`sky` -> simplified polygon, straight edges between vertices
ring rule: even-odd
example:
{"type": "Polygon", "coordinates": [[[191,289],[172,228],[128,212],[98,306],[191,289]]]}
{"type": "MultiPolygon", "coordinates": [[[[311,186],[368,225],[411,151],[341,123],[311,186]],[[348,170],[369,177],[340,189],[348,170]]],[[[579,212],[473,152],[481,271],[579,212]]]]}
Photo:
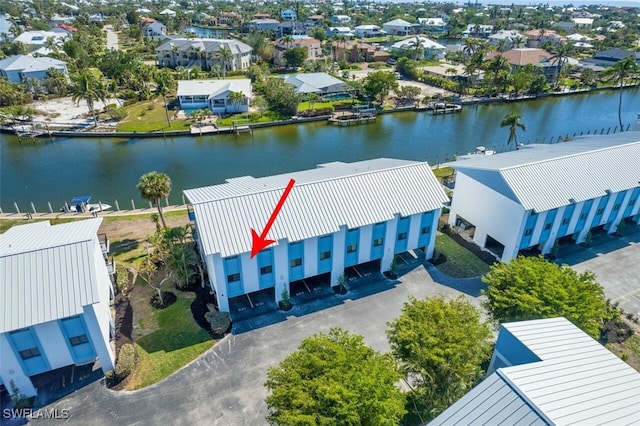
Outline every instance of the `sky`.
{"type": "MultiPolygon", "coordinates": [[[[543,4],[553,6],[558,6],[571,5],[575,6],[586,5],[598,5],[622,7],[624,6],[631,7],[640,7],[640,0],[609,1],[605,0],[577,0],[573,1],[569,0],[545,0],[547,1],[535,0],[478,0],[478,2],[484,5],[489,5],[493,4],[502,5],[510,5],[514,4],[519,5],[536,5],[543,4]]],[[[459,0],[441,0],[435,1],[427,0],[429,3],[434,2],[440,2],[444,3],[448,2],[462,5],[468,2],[467,1],[459,0]]],[[[390,0],[392,1],[405,2],[410,2],[413,0],[390,0]]],[[[418,3],[425,0],[414,0],[418,3]]],[[[388,0],[379,0],[382,1],[390,1],[388,0]]]]}

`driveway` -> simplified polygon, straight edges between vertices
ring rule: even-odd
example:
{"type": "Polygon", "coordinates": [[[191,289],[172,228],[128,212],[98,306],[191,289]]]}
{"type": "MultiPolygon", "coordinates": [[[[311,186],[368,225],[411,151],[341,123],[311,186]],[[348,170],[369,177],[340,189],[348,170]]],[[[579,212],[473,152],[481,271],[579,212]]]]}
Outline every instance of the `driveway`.
{"type": "Polygon", "coordinates": [[[592,247],[584,248],[577,246],[568,248],[569,253],[561,254],[559,262],[568,264],[578,272],[591,271],[595,273],[597,281],[603,286],[606,298],[610,299],[612,303],[618,302],[620,306],[625,312],[640,316],[640,227],[634,226],[632,230],[623,237],[615,237],[607,235],[597,236],[598,240],[592,247]]]}
{"type": "MultiPolygon", "coordinates": [[[[197,360],[162,382],[142,390],[131,392],[112,392],[97,381],[46,408],[68,409],[70,416],[67,424],[116,425],[126,424],[259,425],[266,424],[267,407],[264,403],[267,392],[263,386],[268,368],[276,365],[287,355],[297,348],[302,339],[315,333],[328,331],[332,326],[339,326],[364,336],[367,343],[379,351],[389,351],[389,346],[385,335],[386,323],[399,315],[401,307],[410,294],[420,298],[442,294],[456,295],[461,293],[456,288],[477,296],[482,285],[479,279],[454,280],[434,274],[435,280],[446,282],[449,286],[436,283],[425,267],[418,261],[403,271],[409,271],[396,281],[387,280],[378,275],[350,283],[351,290],[344,296],[333,295],[321,300],[295,307],[285,314],[278,312],[234,325],[234,334],[229,335],[197,360]]],[[[51,422],[37,419],[34,424],[51,422]]]]}
{"type": "Polygon", "coordinates": [[[107,50],[119,50],[119,43],[117,35],[113,30],[113,27],[110,25],[104,26],[104,30],[106,34],[106,44],[107,50]]]}

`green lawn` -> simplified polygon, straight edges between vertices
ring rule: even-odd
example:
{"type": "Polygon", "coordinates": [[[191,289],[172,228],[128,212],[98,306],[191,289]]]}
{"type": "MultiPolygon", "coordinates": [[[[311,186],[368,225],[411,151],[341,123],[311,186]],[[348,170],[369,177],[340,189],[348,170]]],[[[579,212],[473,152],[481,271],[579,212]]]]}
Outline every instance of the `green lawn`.
{"type": "Polygon", "coordinates": [[[214,345],[215,341],[194,321],[190,307],[193,297],[192,293],[184,293],[176,291],[178,297],[177,301],[166,309],[152,311],[157,325],[154,331],[136,339],[135,344],[138,357],[138,363],[131,375],[126,387],[129,390],[144,388],[160,381],[195,359],[214,345]]]}
{"type": "Polygon", "coordinates": [[[245,113],[232,115],[228,117],[223,118],[219,118],[215,123],[220,127],[230,127],[236,124],[243,125],[248,118],[249,123],[263,123],[284,120],[290,118],[281,115],[275,112],[270,111],[266,111],[262,116],[256,113],[245,113]]]}
{"type": "Polygon", "coordinates": [[[436,240],[436,250],[446,256],[447,261],[436,266],[442,272],[454,278],[468,278],[480,276],[486,274],[489,270],[489,266],[477,257],[471,252],[457,243],[450,237],[444,234],[438,233],[436,240]]]}
{"type": "Polygon", "coordinates": [[[444,177],[448,177],[454,174],[454,169],[451,167],[440,167],[438,168],[432,169],[433,172],[436,177],[440,180],[444,177]]]}
{"type": "MultiPolygon", "coordinates": [[[[159,97],[155,101],[151,101],[138,103],[125,107],[128,112],[128,116],[117,125],[117,132],[141,132],[139,133],[175,130],[190,130],[191,122],[187,120],[172,120],[172,124],[169,128],[166,118],[163,102],[159,97]]],[[[169,116],[172,118],[173,113],[169,111],[169,116]]]]}

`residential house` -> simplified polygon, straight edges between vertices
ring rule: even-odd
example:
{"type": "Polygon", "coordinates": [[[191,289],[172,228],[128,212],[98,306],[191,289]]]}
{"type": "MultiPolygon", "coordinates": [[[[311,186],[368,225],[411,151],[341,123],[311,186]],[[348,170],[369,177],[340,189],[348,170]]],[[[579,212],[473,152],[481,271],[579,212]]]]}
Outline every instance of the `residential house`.
{"type": "Polygon", "coordinates": [[[90,364],[98,360],[104,373],[114,368],[115,357],[110,342],[115,329],[109,305],[114,291],[112,285],[113,262],[109,266],[105,260],[109,245],[106,236],[97,234],[102,218],[96,218],[51,226],[48,220],[12,227],[0,236],[0,284],[2,296],[0,303],[0,382],[7,390],[15,386],[27,397],[36,395],[38,391],[34,383],[38,376],[64,367],[90,364]]]}
{"type": "Polygon", "coordinates": [[[421,47],[422,53],[422,58],[429,59],[443,59],[446,48],[445,46],[423,36],[417,36],[402,40],[391,45],[390,48],[392,52],[395,50],[408,54],[413,55],[416,50],[416,46],[418,43],[421,47]]]}
{"type": "Polygon", "coordinates": [[[491,25],[468,24],[466,29],[462,33],[463,36],[469,37],[482,38],[486,38],[493,33],[494,27],[491,25]]]}
{"type": "Polygon", "coordinates": [[[590,28],[595,20],[592,18],[577,17],[576,18],[572,18],[572,20],[577,28],[590,28]]]}
{"type": "Polygon", "coordinates": [[[335,162],[321,165],[314,169],[260,178],[248,176],[230,179],[224,184],[183,191],[192,205],[199,250],[206,266],[211,287],[215,291],[220,311],[236,314],[237,308],[253,298],[275,307],[284,294],[295,295],[304,284],[301,280],[314,283],[324,295],[344,280],[353,266],[361,265],[371,271],[388,271],[397,254],[416,249],[428,259],[432,256],[441,207],[448,199],[427,163],[382,158],[352,163],[335,162]],[[252,256],[251,229],[262,230],[291,178],[295,181],[274,225],[266,237],[276,242],[252,256]]]}
{"type": "Polygon", "coordinates": [[[347,91],[347,86],[345,82],[321,71],[317,73],[310,73],[288,74],[283,77],[285,82],[294,86],[297,93],[304,94],[314,93],[321,96],[337,93],[343,93],[347,91]]]}
{"type": "Polygon", "coordinates": [[[66,62],[47,57],[35,57],[28,55],[17,55],[1,60],[0,61],[0,76],[6,77],[10,81],[16,83],[25,82],[29,77],[38,80],[44,80],[48,75],[48,71],[52,68],[63,73],[68,79],[68,72],[66,62]]]}
{"type": "Polygon", "coordinates": [[[274,64],[277,66],[286,66],[286,60],[284,57],[284,53],[288,50],[295,47],[301,47],[307,49],[307,60],[314,60],[322,57],[321,41],[305,35],[293,35],[290,40],[286,38],[281,38],[276,40],[274,50],[274,64]]]}
{"type": "Polygon", "coordinates": [[[226,114],[247,112],[252,94],[252,87],[250,79],[242,79],[220,80],[182,80],[178,81],[177,97],[180,104],[180,108],[184,110],[209,108],[214,114],[226,114]],[[235,103],[229,100],[229,95],[233,92],[238,92],[244,94],[244,101],[239,103],[235,103]]]}
{"type": "Polygon", "coordinates": [[[560,63],[554,59],[553,55],[543,49],[527,48],[517,48],[502,52],[491,52],[487,54],[487,60],[499,55],[505,57],[511,66],[514,73],[519,69],[528,65],[533,65],[546,77],[548,81],[553,81],[557,76],[560,70],[560,63]]]}
{"type": "Polygon", "coordinates": [[[58,45],[61,45],[71,38],[71,33],[58,27],[54,30],[46,31],[41,30],[27,31],[22,33],[14,39],[14,42],[22,43],[29,48],[35,48],[43,46],[49,38],[53,38],[58,45]]]}
{"type": "Polygon", "coordinates": [[[175,17],[176,16],[176,12],[172,10],[167,8],[168,9],[165,9],[160,12],[159,11],[159,15],[171,17],[175,17]]]}
{"type": "Polygon", "coordinates": [[[347,24],[351,22],[351,17],[347,15],[333,15],[331,19],[332,23],[343,25],[343,24],[347,24]]]}
{"type": "Polygon", "coordinates": [[[391,54],[387,51],[382,49],[381,46],[371,44],[357,40],[351,41],[337,41],[332,44],[334,60],[343,59],[347,60],[350,62],[385,62],[391,58],[391,54]]]}
{"type": "Polygon", "coordinates": [[[242,26],[243,22],[243,18],[241,14],[236,12],[222,12],[218,15],[217,19],[217,25],[221,25],[238,28],[242,26]]]}
{"type": "Polygon", "coordinates": [[[253,49],[241,41],[235,40],[210,39],[204,38],[174,38],[164,42],[156,49],[158,66],[174,68],[180,66],[187,68],[198,65],[204,70],[210,70],[213,66],[218,65],[226,67],[226,71],[242,70],[248,68],[251,64],[251,56],[253,49]],[[224,65],[218,54],[224,47],[232,52],[232,60],[224,65]]]}
{"type": "Polygon", "coordinates": [[[329,27],[327,31],[327,37],[339,36],[341,35],[346,37],[347,38],[353,38],[355,35],[351,29],[350,27],[329,27]]]}
{"type": "Polygon", "coordinates": [[[143,36],[154,39],[160,38],[164,38],[167,33],[167,27],[162,23],[158,21],[151,19],[151,22],[146,23],[143,28],[143,36]]]}
{"type": "Polygon", "coordinates": [[[280,23],[278,20],[269,18],[257,18],[249,21],[246,25],[248,30],[263,31],[276,31],[280,23]]]}
{"type": "Polygon", "coordinates": [[[307,28],[308,29],[316,27],[322,26],[324,20],[324,16],[322,15],[309,15],[303,22],[303,27],[307,28]]]}
{"type": "Polygon", "coordinates": [[[634,56],[637,63],[640,64],[640,52],[631,51],[618,48],[612,48],[596,53],[593,58],[589,58],[581,60],[581,64],[586,65],[602,67],[603,68],[610,67],[629,56],[634,56]]]}
{"type": "Polygon", "coordinates": [[[555,30],[546,30],[534,29],[526,32],[525,34],[527,38],[527,47],[532,48],[537,48],[543,44],[548,43],[552,45],[560,45],[564,43],[566,39],[558,34],[555,30]]]}
{"type": "Polygon", "coordinates": [[[549,253],[558,240],[582,243],[590,232],[615,232],[621,220],[639,221],[640,195],[640,131],[631,131],[612,135],[582,136],[568,143],[523,145],[518,150],[490,156],[473,155],[459,158],[453,165],[456,170],[456,186],[449,217],[449,225],[473,228],[473,239],[476,244],[493,252],[504,262],[516,257],[521,250],[538,248],[543,255],[549,253]]]}
{"type": "Polygon", "coordinates": [[[284,37],[288,35],[295,35],[300,36],[306,34],[307,30],[302,23],[295,21],[284,21],[279,23],[276,29],[275,34],[275,38],[280,38],[284,37]]]}
{"type": "Polygon", "coordinates": [[[385,36],[386,32],[382,30],[379,26],[373,25],[361,25],[355,27],[353,31],[356,36],[362,38],[369,38],[385,36]]]}
{"type": "Polygon", "coordinates": [[[281,12],[280,16],[282,20],[287,21],[296,21],[297,19],[297,14],[294,10],[288,9],[286,9],[281,12]]]}
{"type": "Polygon", "coordinates": [[[640,417],[640,373],[563,317],[506,323],[502,324],[486,378],[464,396],[428,424],[432,426],[474,425],[485,426],[500,424],[517,426],[532,425],[608,424],[633,423],[640,417]]]}
{"type": "Polygon", "coordinates": [[[438,34],[445,33],[448,28],[448,24],[444,19],[440,18],[418,18],[417,21],[419,25],[421,25],[424,30],[430,33],[434,33],[438,34]]]}
{"type": "Polygon", "coordinates": [[[514,30],[499,30],[495,33],[487,37],[489,44],[498,47],[498,49],[503,51],[508,50],[514,48],[523,47],[526,43],[527,38],[525,36],[514,30]]]}
{"type": "Polygon", "coordinates": [[[394,19],[394,20],[387,22],[383,24],[383,29],[387,34],[401,36],[406,36],[415,32],[421,26],[418,24],[412,24],[404,20],[400,19],[394,19]]]}

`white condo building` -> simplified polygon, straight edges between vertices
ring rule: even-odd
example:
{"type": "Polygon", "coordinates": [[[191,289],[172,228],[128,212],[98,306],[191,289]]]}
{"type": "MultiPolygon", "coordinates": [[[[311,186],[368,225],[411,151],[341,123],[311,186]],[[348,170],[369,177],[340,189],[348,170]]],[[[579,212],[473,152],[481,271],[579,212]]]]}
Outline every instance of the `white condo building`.
{"type": "Polygon", "coordinates": [[[640,132],[632,131],[617,134],[579,137],[570,142],[547,145],[537,144],[523,146],[518,150],[491,156],[473,155],[465,157],[452,164],[456,171],[456,183],[449,218],[449,225],[462,225],[468,228],[474,227],[473,240],[479,245],[492,251],[505,262],[517,256],[520,250],[538,247],[543,255],[549,253],[559,238],[567,237],[578,243],[584,242],[589,232],[597,228],[614,233],[622,220],[639,220],[640,194],[640,132]]]}
{"type": "Polygon", "coordinates": [[[248,176],[230,179],[224,184],[188,190],[184,193],[192,204],[200,251],[206,265],[211,286],[216,293],[219,309],[228,312],[230,299],[261,291],[272,292],[272,300],[279,301],[284,290],[290,291],[290,282],[321,276],[327,286],[335,286],[347,267],[373,262],[381,272],[389,270],[396,254],[419,248],[423,249],[427,259],[432,256],[441,206],[449,200],[427,163],[382,158],[352,163],[334,162],[309,170],[260,178],[248,176]],[[277,241],[251,258],[252,240],[250,230],[254,229],[259,233],[264,227],[291,178],[295,183],[267,237],[277,241]]]}

